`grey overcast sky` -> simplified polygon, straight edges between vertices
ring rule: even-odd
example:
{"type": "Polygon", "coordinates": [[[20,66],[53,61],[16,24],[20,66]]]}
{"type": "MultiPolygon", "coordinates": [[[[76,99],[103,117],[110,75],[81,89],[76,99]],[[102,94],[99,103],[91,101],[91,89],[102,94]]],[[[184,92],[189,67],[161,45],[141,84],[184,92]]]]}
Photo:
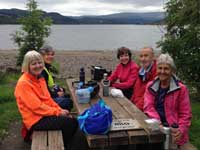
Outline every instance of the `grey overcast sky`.
{"type": "MultiPolygon", "coordinates": [[[[68,16],[73,16],[92,15],[103,15],[122,12],[147,12],[164,11],[163,6],[164,8],[164,2],[167,0],[36,0],[40,9],[41,9],[48,12],[57,12],[63,15],[68,16]]],[[[0,0],[0,9],[9,9],[11,8],[26,9],[26,6],[27,0],[0,0]]]]}

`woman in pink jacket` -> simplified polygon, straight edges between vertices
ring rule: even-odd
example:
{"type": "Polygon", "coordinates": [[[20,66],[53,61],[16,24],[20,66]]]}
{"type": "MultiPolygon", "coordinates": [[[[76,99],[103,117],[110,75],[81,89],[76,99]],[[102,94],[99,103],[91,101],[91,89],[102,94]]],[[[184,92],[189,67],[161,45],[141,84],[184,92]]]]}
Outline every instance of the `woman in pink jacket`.
{"type": "Polygon", "coordinates": [[[191,122],[191,116],[192,118],[191,109],[189,95],[188,91],[185,85],[178,80],[174,74],[175,70],[175,67],[174,62],[172,58],[169,54],[162,54],[158,57],[157,62],[157,78],[149,83],[148,84],[145,92],[144,99],[144,112],[151,118],[153,118],[159,120],[161,124],[161,128],[164,125],[171,127],[176,124],[178,128],[171,128],[171,134],[176,144],[183,147],[184,144],[189,141],[188,133],[191,122]]]}
{"type": "Polygon", "coordinates": [[[117,66],[116,68],[108,78],[108,79],[111,83],[111,86],[118,89],[122,90],[123,94],[129,99],[131,98],[133,89],[133,86],[135,82],[137,75],[138,70],[139,68],[137,64],[133,61],[131,59],[131,54],[132,56],[130,49],[125,47],[119,47],[117,53],[117,58],[118,58],[120,62],[117,66]]]}

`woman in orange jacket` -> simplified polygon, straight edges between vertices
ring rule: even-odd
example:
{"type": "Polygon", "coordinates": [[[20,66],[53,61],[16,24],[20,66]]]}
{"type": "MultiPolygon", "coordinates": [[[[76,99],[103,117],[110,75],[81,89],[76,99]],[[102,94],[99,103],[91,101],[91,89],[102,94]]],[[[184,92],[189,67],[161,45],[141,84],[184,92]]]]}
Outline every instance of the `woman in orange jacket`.
{"type": "Polygon", "coordinates": [[[51,97],[48,91],[46,83],[44,79],[41,74],[44,68],[44,62],[42,56],[38,52],[34,51],[28,51],[24,57],[24,60],[22,66],[22,70],[23,74],[19,79],[16,86],[15,93],[14,93],[16,98],[18,109],[21,114],[23,122],[27,129],[31,132],[34,130],[62,130],[64,144],[66,148],[68,144],[72,138],[76,131],[78,126],[77,120],[69,115],[69,111],[61,108],[54,101],[51,97]]]}

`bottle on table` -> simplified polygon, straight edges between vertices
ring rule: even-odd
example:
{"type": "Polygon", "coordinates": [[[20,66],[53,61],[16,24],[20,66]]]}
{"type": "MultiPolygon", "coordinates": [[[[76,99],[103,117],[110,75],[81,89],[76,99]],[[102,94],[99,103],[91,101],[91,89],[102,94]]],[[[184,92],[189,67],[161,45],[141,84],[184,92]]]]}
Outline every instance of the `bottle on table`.
{"type": "Polygon", "coordinates": [[[164,144],[164,150],[170,150],[170,140],[171,142],[170,137],[171,139],[170,132],[170,128],[168,124],[163,124],[163,129],[162,130],[166,137],[164,144]]]}
{"type": "Polygon", "coordinates": [[[103,88],[103,96],[109,96],[109,90],[110,82],[107,78],[107,73],[104,73],[103,82],[102,80],[103,88]]]}
{"type": "Polygon", "coordinates": [[[83,67],[80,68],[79,77],[79,81],[83,83],[84,86],[85,82],[85,72],[83,67]]]}
{"type": "MultiPolygon", "coordinates": [[[[174,138],[172,137],[174,136],[171,136],[171,140],[170,147],[171,150],[177,150],[178,149],[178,145],[176,143],[174,138]]],[[[179,127],[178,124],[174,123],[171,125],[172,130],[175,129],[177,129],[179,127]]]]}

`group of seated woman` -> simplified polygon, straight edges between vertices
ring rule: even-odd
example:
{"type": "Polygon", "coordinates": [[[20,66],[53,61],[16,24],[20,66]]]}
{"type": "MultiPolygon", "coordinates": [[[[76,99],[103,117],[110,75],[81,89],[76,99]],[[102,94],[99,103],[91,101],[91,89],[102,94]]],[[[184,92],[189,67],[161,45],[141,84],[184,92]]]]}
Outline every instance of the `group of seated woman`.
{"type": "Polygon", "coordinates": [[[175,74],[176,68],[174,62],[172,58],[169,54],[162,54],[154,61],[154,56],[153,49],[149,47],[142,48],[139,52],[139,57],[140,67],[132,60],[131,56],[131,52],[127,47],[122,47],[118,49],[117,56],[120,62],[109,78],[112,87],[116,88],[121,89],[125,97],[132,101],[137,107],[151,118],[156,119],[160,124],[161,129],[165,125],[170,127],[175,123],[179,128],[171,128],[171,133],[179,147],[184,147],[184,144],[188,142],[189,138],[188,133],[191,122],[192,115],[191,110],[189,95],[188,91],[185,85],[177,78],[175,74]]]}
{"type": "MultiPolygon", "coordinates": [[[[131,100],[136,106],[151,118],[157,119],[162,127],[163,124],[170,126],[173,124],[177,124],[178,128],[172,130],[172,134],[178,145],[182,146],[189,140],[188,136],[188,132],[191,121],[191,109],[188,91],[185,85],[176,77],[175,72],[176,67],[172,58],[169,54],[161,54],[155,62],[154,58],[153,49],[148,47],[142,48],[139,52],[139,59],[140,65],[138,66],[132,59],[131,50],[125,47],[120,47],[117,52],[117,57],[120,62],[112,73],[108,78],[110,81],[112,87],[122,90],[124,96],[131,100]]],[[[74,136],[78,129],[78,124],[76,119],[71,116],[69,111],[73,106],[71,100],[65,93],[63,88],[58,87],[57,91],[51,89],[56,87],[49,69],[53,60],[54,52],[51,47],[43,47],[39,53],[33,50],[26,53],[24,59],[22,66],[22,74],[17,83],[15,91],[15,95],[18,107],[22,117],[23,123],[30,133],[34,130],[62,130],[64,143],[65,147],[67,147],[74,136]]],[[[87,146],[79,146],[84,149],[87,146]]]]}

